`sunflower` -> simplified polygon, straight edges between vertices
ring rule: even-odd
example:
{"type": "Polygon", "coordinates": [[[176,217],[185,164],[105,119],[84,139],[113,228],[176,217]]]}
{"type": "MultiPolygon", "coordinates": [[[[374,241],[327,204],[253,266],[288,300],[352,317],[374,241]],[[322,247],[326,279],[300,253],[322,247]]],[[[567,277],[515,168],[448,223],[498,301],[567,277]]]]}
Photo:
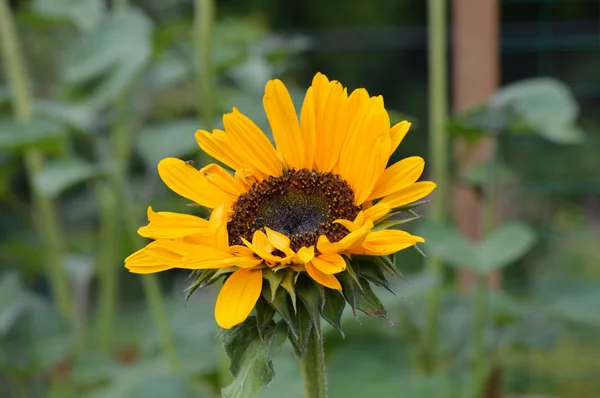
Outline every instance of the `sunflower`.
{"type": "Polygon", "coordinates": [[[131,272],[143,274],[178,268],[210,272],[197,285],[226,276],[216,302],[215,317],[219,326],[228,329],[243,322],[255,307],[263,289],[263,280],[285,273],[293,283],[304,273],[327,289],[342,290],[338,276],[345,272],[352,256],[386,256],[425,240],[397,229],[386,229],[383,221],[398,209],[425,197],[435,188],[435,183],[426,181],[417,182],[424,169],[424,159],[410,156],[386,168],[390,158],[409,130],[410,124],[407,120],[390,127],[390,119],[381,96],[370,97],[365,89],[357,89],[349,94],[341,84],[318,73],[306,93],[299,120],[289,93],[280,79],[267,82],[263,102],[275,145],[255,123],[235,108],[223,117],[224,130],[197,131],[195,137],[201,149],[232,170],[211,163],[199,170],[192,163],[168,157],[159,162],[158,171],[162,180],[172,191],[212,211],[208,220],[192,215],[148,210],[149,224],[139,229],[139,234],[154,241],[125,259],[125,266],[131,272]]]}

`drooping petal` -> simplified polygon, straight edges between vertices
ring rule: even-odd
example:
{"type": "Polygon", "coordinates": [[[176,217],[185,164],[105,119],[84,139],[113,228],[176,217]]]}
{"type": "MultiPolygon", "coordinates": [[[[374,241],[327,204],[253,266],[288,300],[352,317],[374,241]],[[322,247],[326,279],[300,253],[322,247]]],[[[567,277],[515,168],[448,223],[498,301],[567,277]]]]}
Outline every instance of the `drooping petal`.
{"type": "Polygon", "coordinates": [[[209,222],[199,217],[187,214],[168,212],[154,212],[150,206],[147,211],[148,215],[149,225],[142,227],[138,230],[138,234],[146,238],[159,239],[172,239],[179,238],[191,235],[200,234],[209,232],[209,222]]]}
{"type": "Polygon", "coordinates": [[[320,271],[325,274],[333,274],[344,271],[346,268],[346,263],[343,257],[338,254],[332,253],[322,254],[312,259],[312,264],[320,271]]]}
{"type": "Polygon", "coordinates": [[[326,274],[320,271],[314,266],[312,262],[308,262],[310,263],[305,264],[305,268],[309,276],[314,280],[320,284],[326,287],[337,290],[342,290],[341,285],[337,279],[334,275],[326,274]]]}
{"type": "Polygon", "coordinates": [[[197,249],[197,245],[175,240],[156,240],[147,245],[144,249],[145,254],[150,258],[157,262],[167,264],[175,268],[182,268],[182,260],[183,256],[197,249]]]}
{"type": "Polygon", "coordinates": [[[238,198],[226,192],[206,179],[201,172],[196,169],[191,165],[179,159],[173,158],[167,158],[160,161],[158,165],[158,171],[161,178],[166,185],[176,193],[203,206],[210,208],[214,208],[223,203],[232,203],[238,198]]]}
{"type": "Polygon", "coordinates": [[[380,256],[391,254],[414,245],[414,244],[424,242],[424,239],[420,237],[412,235],[406,231],[396,230],[383,230],[370,233],[363,242],[361,246],[348,250],[354,254],[362,254],[380,256]]]}
{"type": "Polygon", "coordinates": [[[125,260],[125,266],[130,272],[140,274],[149,274],[163,271],[168,270],[173,268],[173,266],[166,264],[157,262],[151,258],[145,253],[144,248],[143,248],[128,256],[125,260]]]}
{"type": "Polygon", "coordinates": [[[183,256],[181,268],[194,269],[212,269],[236,266],[242,268],[250,268],[255,267],[261,264],[262,260],[252,256],[237,255],[229,251],[220,250],[210,246],[204,246],[196,245],[195,250],[190,252],[183,256]]]}
{"type": "Polygon", "coordinates": [[[265,227],[266,234],[269,241],[275,248],[285,253],[290,250],[290,239],[285,235],[279,232],[273,230],[267,227],[265,227]]]}
{"type": "Polygon", "coordinates": [[[241,239],[244,244],[249,248],[258,256],[271,264],[289,264],[292,259],[292,255],[286,255],[286,257],[281,257],[271,254],[275,248],[264,233],[258,229],[254,234],[252,244],[243,237],[241,239]]]}
{"type": "Polygon", "coordinates": [[[386,204],[392,209],[398,207],[411,203],[423,198],[431,193],[435,189],[436,185],[435,183],[428,181],[422,181],[413,184],[390,195],[382,199],[379,203],[386,204]]]}
{"type": "Polygon", "coordinates": [[[306,150],[304,141],[298,121],[298,117],[289,93],[283,83],[280,80],[276,79],[267,82],[263,99],[263,103],[273,134],[277,149],[283,162],[287,169],[295,169],[312,168],[312,164],[308,165],[306,162],[306,150]]]}
{"type": "Polygon", "coordinates": [[[394,193],[415,183],[421,175],[424,169],[425,163],[421,157],[413,156],[402,160],[387,168],[380,177],[367,200],[371,200],[383,197],[394,193]]]}
{"type": "Polygon", "coordinates": [[[216,301],[215,310],[215,317],[218,325],[225,329],[229,329],[242,322],[246,319],[254,307],[260,295],[262,287],[262,273],[261,269],[255,270],[239,269],[229,276],[221,289],[216,301]]]}

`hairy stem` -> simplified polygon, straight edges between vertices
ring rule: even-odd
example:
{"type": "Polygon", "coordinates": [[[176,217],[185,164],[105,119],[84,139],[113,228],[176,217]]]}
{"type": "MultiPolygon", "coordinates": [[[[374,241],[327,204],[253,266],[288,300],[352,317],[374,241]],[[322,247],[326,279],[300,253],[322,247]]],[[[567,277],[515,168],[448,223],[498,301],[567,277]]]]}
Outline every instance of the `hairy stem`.
{"type": "Polygon", "coordinates": [[[320,330],[320,320],[317,316],[317,324],[312,329],[308,340],[306,354],[300,362],[301,371],[303,380],[305,398],[327,398],[327,390],[325,370],[323,341],[320,330]]]}

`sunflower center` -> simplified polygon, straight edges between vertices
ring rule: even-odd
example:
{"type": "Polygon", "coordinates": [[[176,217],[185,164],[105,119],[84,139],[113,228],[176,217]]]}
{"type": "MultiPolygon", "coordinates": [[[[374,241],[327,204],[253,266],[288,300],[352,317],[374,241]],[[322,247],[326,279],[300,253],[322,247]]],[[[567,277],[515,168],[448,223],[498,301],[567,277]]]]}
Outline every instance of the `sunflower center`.
{"type": "Polygon", "coordinates": [[[240,245],[242,237],[251,242],[255,231],[268,227],[289,237],[291,249],[297,250],[304,246],[316,245],[319,235],[326,235],[331,242],[337,242],[348,234],[348,229],[333,221],[340,219],[353,220],[361,209],[353,203],[354,193],[349,184],[336,174],[317,172],[304,169],[287,171],[278,177],[270,177],[252,186],[248,192],[240,196],[233,206],[233,216],[227,226],[229,235],[230,245],[240,245]]]}

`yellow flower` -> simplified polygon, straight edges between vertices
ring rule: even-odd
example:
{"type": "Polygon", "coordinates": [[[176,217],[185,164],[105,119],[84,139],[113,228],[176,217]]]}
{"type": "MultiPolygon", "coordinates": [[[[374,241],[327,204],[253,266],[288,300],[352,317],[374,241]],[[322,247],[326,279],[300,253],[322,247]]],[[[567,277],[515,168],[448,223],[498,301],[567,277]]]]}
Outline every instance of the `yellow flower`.
{"type": "Polygon", "coordinates": [[[216,164],[211,164],[199,170],[189,163],[173,158],[163,159],[158,166],[159,175],[167,186],[176,193],[213,211],[209,220],[186,214],[148,211],[149,224],[139,229],[138,234],[155,240],[126,259],[125,266],[133,273],[153,273],[175,268],[196,270],[219,269],[218,275],[228,275],[217,299],[215,313],[217,324],[228,329],[244,321],[253,309],[262,291],[264,270],[306,273],[315,281],[327,288],[341,290],[341,285],[335,275],[346,270],[345,257],[356,255],[384,256],[412,246],[424,239],[399,230],[378,229],[373,227],[395,209],[423,198],[435,188],[434,182],[416,182],[424,169],[424,159],[411,156],[386,168],[387,162],[408,131],[411,123],[404,121],[392,126],[381,96],[370,97],[365,89],[357,89],[349,95],[338,81],[330,81],[319,72],[306,94],[299,119],[289,94],[281,80],[271,80],[266,85],[263,103],[274,136],[275,148],[259,127],[236,109],[223,117],[224,130],[196,131],[196,139],[202,150],[232,169],[233,174],[216,164]]]}

